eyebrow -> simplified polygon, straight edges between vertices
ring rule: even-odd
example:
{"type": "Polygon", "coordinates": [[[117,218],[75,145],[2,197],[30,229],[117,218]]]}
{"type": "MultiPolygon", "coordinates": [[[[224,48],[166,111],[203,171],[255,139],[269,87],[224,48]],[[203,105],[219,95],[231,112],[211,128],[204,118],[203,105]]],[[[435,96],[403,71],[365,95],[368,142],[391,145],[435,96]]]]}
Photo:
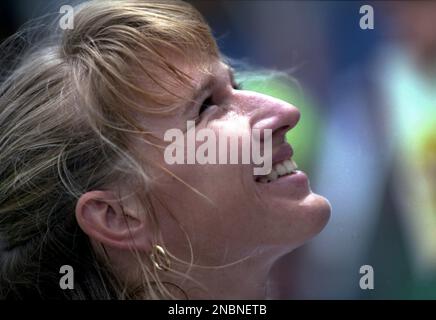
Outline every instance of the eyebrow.
{"type": "Polygon", "coordinates": [[[204,93],[204,91],[207,91],[211,89],[213,85],[215,75],[208,75],[202,82],[200,86],[198,86],[200,87],[195,89],[195,92],[189,101],[192,102],[198,101],[200,98],[204,93]]]}
{"type": "MultiPolygon", "coordinates": [[[[215,80],[215,75],[208,75],[203,81],[199,87],[189,101],[198,101],[199,98],[203,95],[204,91],[210,90],[212,88],[214,80],[215,80]]],[[[234,71],[232,67],[227,64],[225,64],[225,69],[226,67],[232,86],[235,81],[234,78],[234,71]]]]}

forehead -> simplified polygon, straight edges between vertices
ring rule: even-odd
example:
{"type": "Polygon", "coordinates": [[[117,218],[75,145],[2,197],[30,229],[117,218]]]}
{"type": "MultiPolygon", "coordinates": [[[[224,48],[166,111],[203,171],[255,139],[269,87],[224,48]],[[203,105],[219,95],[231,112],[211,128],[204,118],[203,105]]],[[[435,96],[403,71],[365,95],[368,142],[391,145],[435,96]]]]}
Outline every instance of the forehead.
{"type": "Polygon", "coordinates": [[[143,81],[144,87],[147,91],[152,92],[163,100],[166,105],[170,106],[175,104],[179,105],[194,101],[198,92],[207,89],[207,85],[211,83],[213,79],[217,79],[227,77],[229,73],[229,66],[219,58],[201,59],[195,58],[189,59],[185,57],[178,56],[174,54],[168,53],[167,59],[170,63],[170,67],[164,69],[151,66],[152,76],[147,76],[146,81],[143,81]]]}

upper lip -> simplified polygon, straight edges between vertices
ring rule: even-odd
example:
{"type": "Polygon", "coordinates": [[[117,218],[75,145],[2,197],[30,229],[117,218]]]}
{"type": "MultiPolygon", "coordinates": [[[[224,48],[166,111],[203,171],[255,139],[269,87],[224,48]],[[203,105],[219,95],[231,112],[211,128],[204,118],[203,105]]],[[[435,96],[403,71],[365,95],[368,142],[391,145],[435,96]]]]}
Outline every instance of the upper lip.
{"type": "Polygon", "coordinates": [[[293,150],[290,144],[286,143],[283,143],[273,155],[272,158],[272,164],[273,166],[278,163],[291,158],[293,154],[293,150]]]}
{"type": "MultiPolygon", "coordinates": [[[[272,169],[274,169],[274,167],[276,164],[289,159],[291,158],[293,154],[293,150],[290,144],[286,143],[283,143],[278,147],[276,151],[272,157],[272,169]]],[[[261,176],[257,176],[255,177],[259,177],[261,176]]]]}

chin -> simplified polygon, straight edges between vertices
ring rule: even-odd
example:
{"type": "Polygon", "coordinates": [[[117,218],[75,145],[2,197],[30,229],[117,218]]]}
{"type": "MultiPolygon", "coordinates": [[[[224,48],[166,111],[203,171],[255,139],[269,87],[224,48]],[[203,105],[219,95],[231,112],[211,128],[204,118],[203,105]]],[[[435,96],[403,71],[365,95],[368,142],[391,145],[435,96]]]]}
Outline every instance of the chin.
{"type": "Polygon", "coordinates": [[[321,232],[327,224],[330,218],[331,212],[331,205],[327,199],[315,193],[310,193],[301,203],[302,210],[301,214],[304,215],[304,219],[307,224],[307,229],[310,234],[308,237],[309,239],[321,232]]]}
{"type": "Polygon", "coordinates": [[[302,245],[313,238],[323,230],[329,220],[331,212],[331,207],[327,199],[317,194],[310,192],[303,198],[296,203],[294,199],[291,203],[281,200],[275,208],[275,213],[271,212],[274,217],[273,221],[274,227],[274,238],[277,243],[292,250],[302,245]]]}

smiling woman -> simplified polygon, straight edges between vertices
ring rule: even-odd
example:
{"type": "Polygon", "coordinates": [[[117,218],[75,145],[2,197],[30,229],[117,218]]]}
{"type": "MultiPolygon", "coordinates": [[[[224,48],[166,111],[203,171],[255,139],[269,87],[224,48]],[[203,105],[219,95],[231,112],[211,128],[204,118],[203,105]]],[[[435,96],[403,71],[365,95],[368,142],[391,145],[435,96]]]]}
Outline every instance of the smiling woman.
{"type": "MultiPolygon", "coordinates": [[[[92,1],[75,8],[73,30],[59,30],[42,44],[26,53],[0,85],[0,293],[1,298],[134,299],[184,298],[197,299],[267,298],[269,293],[268,280],[271,267],[279,259],[315,235],[326,225],[331,208],[325,199],[311,192],[306,175],[293,167],[291,146],[285,142],[285,134],[297,124],[300,115],[296,107],[274,98],[241,89],[235,86],[227,65],[223,62],[209,28],[198,12],[186,3],[174,1],[92,1]],[[169,164],[164,160],[165,132],[171,128],[187,132],[187,121],[195,121],[198,129],[207,128],[219,135],[251,136],[252,130],[271,131],[271,173],[263,177],[253,176],[254,163],[224,164],[169,164]],[[63,290],[59,285],[59,268],[69,264],[74,270],[74,289],[63,290]]],[[[260,134],[260,144],[266,136],[260,134]]]]}

